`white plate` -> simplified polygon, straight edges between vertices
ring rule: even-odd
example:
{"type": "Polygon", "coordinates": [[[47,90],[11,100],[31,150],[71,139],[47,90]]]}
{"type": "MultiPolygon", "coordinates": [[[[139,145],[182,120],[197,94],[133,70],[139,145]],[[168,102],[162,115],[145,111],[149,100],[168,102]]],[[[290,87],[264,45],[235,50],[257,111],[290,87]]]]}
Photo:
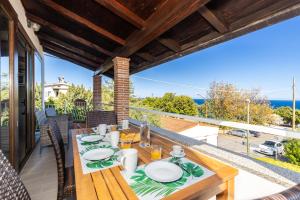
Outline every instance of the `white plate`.
{"type": "Polygon", "coordinates": [[[173,163],[172,163],[165,161],[156,161],[149,164],[145,167],[145,174],[150,178],[158,182],[172,182],[177,180],[181,178],[183,174],[183,172],[181,168],[173,163]]]}
{"type": "Polygon", "coordinates": [[[100,148],[98,149],[94,149],[87,152],[83,154],[83,158],[86,160],[88,160],[92,161],[105,159],[113,155],[114,153],[115,152],[111,149],[109,148],[100,148]]]}
{"type": "Polygon", "coordinates": [[[173,150],[172,152],[171,150],[170,154],[172,157],[181,158],[185,157],[186,154],[185,153],[179,154],[174,154],[173,150]]]}
{"type": "Polygon", "coordinates": [[[81,141],[86,142],[97,142],[103,139],[103,136],[97,135],[87,135],[89,136],[85,136],[80,139],[81,141]]]}

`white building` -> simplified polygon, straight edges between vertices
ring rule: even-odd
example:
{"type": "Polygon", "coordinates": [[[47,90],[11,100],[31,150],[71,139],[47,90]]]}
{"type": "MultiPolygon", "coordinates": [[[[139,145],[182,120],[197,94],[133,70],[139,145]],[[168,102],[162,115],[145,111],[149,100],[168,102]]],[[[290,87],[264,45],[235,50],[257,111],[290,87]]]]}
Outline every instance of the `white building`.
{"type": "Polygon", "coordinates": [[[64,77],[58,77],[58,82],[56,83],[49,84],[45,84],[44,89],[44,97],[45,101],[47,101],[49,97],[55,98],[60,94],[65,94],[67,92],[70,85],[64,79],[64,77]]]}
{"type": "Polygon", "coordinates": [[[218,136],[219,128],[215,126],[210,126],[206,124],[194,122],[182,119],[180,119],[169,117],[161,117],[161,122],[162,128],[184,135],[188,137],[194,138],[194,139],[203,141],[216,146],[218,145],[218,136]]]}

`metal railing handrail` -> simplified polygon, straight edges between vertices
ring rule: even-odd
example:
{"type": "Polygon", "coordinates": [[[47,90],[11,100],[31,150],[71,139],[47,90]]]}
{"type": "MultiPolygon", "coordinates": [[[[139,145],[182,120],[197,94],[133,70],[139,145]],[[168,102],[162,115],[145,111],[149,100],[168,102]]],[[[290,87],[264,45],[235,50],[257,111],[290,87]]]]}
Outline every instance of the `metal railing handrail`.
{"type": "MultiPolygon", "coordinates": [[[[140,108],[132,106],[129,106],[129,109],[136,110],[136,111],[145,112],[153,114],[165,116],[178,118],[187,120],[195,122],[200,122],[214,125],[228,127],[238,129],[242,129],[251,131],[255,131],[269,134],[286,137],[298,139],[300,139],[300,134],[299,132],[281,129],[274,127],[269,127],[261,125],[256,125],[239,122],[237,122],[207,118],[192,116],[185,115],[159,111],[155,110],[149,110],[144,108],[140,108]]],[[[113,104],[109,104],[101,103],[102,105],[106,105],[113,106],[113,104]]]]}

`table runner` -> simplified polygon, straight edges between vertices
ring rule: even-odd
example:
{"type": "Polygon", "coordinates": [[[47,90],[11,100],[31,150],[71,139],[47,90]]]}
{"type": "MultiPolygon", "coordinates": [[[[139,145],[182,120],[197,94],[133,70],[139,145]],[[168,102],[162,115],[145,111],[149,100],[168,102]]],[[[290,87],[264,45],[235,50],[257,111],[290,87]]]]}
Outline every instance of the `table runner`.
{"type": "Polygon", "coordinates": [[[80,141],[81,137],[88,135],[86,134],[80,134],[82,135],[77,135],[76,137],[78,148],[79,155],[81,163],[82,169],[83,174],[87,174],[90,173],[109,168],[120,165],[120,162],[117,161],[118,155],[117,154],[119,150],[118,148],[112,148],[112,147],[109,142],[105,141],[97,142],[86,142],[80,141]],[[89,161],[82,158],[83,154],[89,151],[94,149],[98,149],[99,148],[110,148],[115,151],[114,155],[107,159],[96,161],[89,161]]]}
{"type": "Polygon", "coordinates": [[[145,165],[138,166],[136,171],[133,175],[129,176],[123,171],[121,172],[123,176],[127,182],[136,194],[140,200],[158,200],[169,195],[189,186],[193,184],[209,177],[215,174],[215,173],[200,165],[186,158],[167,158],[162,160],[164,160],[178,164],[183,169],[183,176],[178,180],[174,182],[167,183],[163,183],[157,182],[147,177],[144,171],[145,165]]]}

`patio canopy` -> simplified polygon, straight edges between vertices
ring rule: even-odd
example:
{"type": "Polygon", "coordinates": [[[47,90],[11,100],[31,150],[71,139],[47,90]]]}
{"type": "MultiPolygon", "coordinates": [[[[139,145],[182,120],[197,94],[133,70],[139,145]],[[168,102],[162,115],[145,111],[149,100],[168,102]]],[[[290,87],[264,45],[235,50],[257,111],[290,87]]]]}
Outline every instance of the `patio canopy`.
{"type": "Polygon", "coordinates": [[[118,56],[130,58],[130,75],[164,62],[233,38],[300,14],[300,0],[180,0],[22,0],[28,19],[33,22],[38,23],[41,27],[37,34],[46,52],[75,63],[94,71],[108,76],[113,77],[112,58],[118,56]]]}

